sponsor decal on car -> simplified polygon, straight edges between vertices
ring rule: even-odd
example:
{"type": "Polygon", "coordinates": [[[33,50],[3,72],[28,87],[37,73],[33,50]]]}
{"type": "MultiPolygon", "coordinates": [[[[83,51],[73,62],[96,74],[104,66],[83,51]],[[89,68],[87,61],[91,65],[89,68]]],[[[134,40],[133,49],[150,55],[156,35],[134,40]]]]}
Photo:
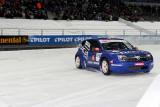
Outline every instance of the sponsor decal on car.
{"type": "Polygon", "coordinates": [[[88,64],[99,65],[99,62],[89,61],[88,60],[88,64]]]}
{"type": "Polygon", "coordinates": [[[125,51],[123,52],[118,52],[121,54],[127,54],[132,53],[136,53],[136,51],[125,51]]]}
{"type": "Polygon", "coordinates": [[[88,61],[88,64],[92,64],[93,62],[92,61],[88,61]]]}
{"type": "Polygon", "coordinates": [[[100,43],[104,43],[113,42],[128,42],[124,40],[100,40],[99,39],[100,43]]]}
{"type": "Polygon", "coordinates": [[[87,60],[88,58],[88,52],[90,48],[90,43],[87,41],[86,41],[84,46],[80,45],[79,47],[82,52],[85,59],[87,60]]]}
{"type": "Polygon", "coordinates": [[[92,61],[95,61],[95,55],[92,55],[92,61]]]}
{"type": "Polygon", "coordinates": [[[109,41],[107,40],[100,40],[100,43],[107,43],[109,41]]]}
{"type": "Polygon", "coordinates": [[[102,54],[103,53],[97,53],[96,56],[96,61],[99,61],[102,54]]]}
{"type": "Polygon", "coordinates": [[[134,63],[135,66],[144,66],[144,63],[134,63]]]}
{"type": "Polygon", "coordinates": [[[121,64],[111,64],[111,66],[124,66],[121,64]]]}

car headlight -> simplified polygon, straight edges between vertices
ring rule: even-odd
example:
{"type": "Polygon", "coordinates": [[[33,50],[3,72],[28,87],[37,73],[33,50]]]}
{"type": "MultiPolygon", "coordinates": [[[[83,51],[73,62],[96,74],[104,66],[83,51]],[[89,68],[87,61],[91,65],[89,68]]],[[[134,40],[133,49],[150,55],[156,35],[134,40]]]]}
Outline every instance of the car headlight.
{"type": "Polygon", "coordinates": [[[123,55],[117,55],[118,60],[121,61],[126,61],[127,60],[127,56],[123,55]]]}
{"type": "Polygon", "coordinates": [[[148,60],[152,60],[152,56],[149,54],[146,55],[146,56],[148,60]]]}
{"type": "Polygon", "coordinates": [[[147,54],[146,57],[151,57],[151,55],[149,54],[147,54]]]}

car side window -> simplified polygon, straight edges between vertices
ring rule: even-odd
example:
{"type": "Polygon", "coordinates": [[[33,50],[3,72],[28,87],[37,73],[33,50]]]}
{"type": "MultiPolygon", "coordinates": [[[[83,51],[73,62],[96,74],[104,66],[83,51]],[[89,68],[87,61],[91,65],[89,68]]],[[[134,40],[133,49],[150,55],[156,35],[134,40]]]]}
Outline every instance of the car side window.
{"type": "Polygon", "coordinates": [[[91,42],[91,44],[90,51],[94,52],[98,52],[99,51],[95,51],[95,47],[96,49],[100,49],[100,46],[98,42],[94,40],[91,42]]]}
{"type": "Polygon", "coordinates": [[[82,44],[82,46],[84,46],[86,41],[84,41],[80,44],[82,44]]]}

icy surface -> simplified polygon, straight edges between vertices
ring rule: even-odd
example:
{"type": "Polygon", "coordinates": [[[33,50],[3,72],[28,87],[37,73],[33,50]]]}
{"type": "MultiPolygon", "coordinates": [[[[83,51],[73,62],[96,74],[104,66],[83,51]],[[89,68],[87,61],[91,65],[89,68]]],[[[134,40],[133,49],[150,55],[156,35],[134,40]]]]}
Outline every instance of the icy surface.
{"type": "Polygon", "coordinates": [[[158,75],[154,81],[152,83],[142,98],[136,107],[160,107],[160,75],[158,75]]]}
{"type": "Polygon", "coordinates": [[[76,69],[74,62],[74,56],[78,48],[58,49],[34,50],[10,51],[0,51],[0,57],[0,107],[90,107],[135,107],[149,86],[156,76],[160,73],[159,68],[160,64],[158,63],[160,58],[159,53],[160,46],[156,45],[154,46],[137,46],[141,49],[150,51],[153,55],[155,60],[154,63],[155,65],[153,69],[150,73],[142,73],[120,74],[112,74],[109,76],[105,76],[99,71],[91,71],[83,69],[76,69]]]}
{"type": "MultiPolygon", "coordinates": [[[[160,60],[159,52],[160,54],[160,46],[157,45],[153,46],[148,45],[146,46],[137,46],[141,49],[150,51],[154,57],[154,67],[152,71],[147,74],[143,73],[123,74],[112,74],[109,76],[105,76],[100,72],[96,71],[82,70],[76,68],[74,62],[74,56],[77,50],[76,48],[64,49],[57,49],[35,50],[11,51],[0,51],[0,107],[90,107],[135,107],[141,98],[156,76],[160,73],[159,69],[160,63],[159,58],[160,60]]],[[[34,29],[114,29],[106,34],[123,34],[123,31],[115,32],[115,29],[132,29],[127,31],[126,35],[131,34],[139,34],[136,30],[121,23],[117,22],[90,21],[57,21],[49,20],[45,21],[41,20],[9,19],[0,19],[0,28],[13,28],[34,29]]],[[[147,29],[159,29],[160,22],[150,23],[152,22],[139,22],[133,24],[143,27],[147,29]]],[[[10,34],[17,34],[17,29],[10,31],[3,29],[3,33],[10,34]]],[[[55,32],[49,32],[52,34],[59,34],[60,30],[55,32]]],[[[94,31],[87,31],[86,34],[90,34],[94,31]]],[[[72,32],[69,33],[74,34],[79,31],[72,32]]],[[[27,30],[24,34],[31,32],[27,30]]],[[[48,30],[44,34],[48,34],[48,30]]],[[[158,35],[160,30],[157,30],[158,35]]],[[[97,35],[96,31],[93,33],[97,35]]],[[[38,34],[41,34],[40,30],[38,34]]],[[[100,31],[104,33],[106,32],[100,31]]]]}

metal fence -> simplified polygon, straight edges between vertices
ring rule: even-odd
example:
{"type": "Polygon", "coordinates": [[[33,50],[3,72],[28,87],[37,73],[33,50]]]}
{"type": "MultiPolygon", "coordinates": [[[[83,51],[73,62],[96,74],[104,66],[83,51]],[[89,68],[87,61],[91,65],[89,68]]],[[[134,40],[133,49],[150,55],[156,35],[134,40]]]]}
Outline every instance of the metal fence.
{"type": "MultiPolygon", "coordinates": [[[[27,29],[11,28],[0,28],[0,35],[6,36],[9,35],[30,35],[28,36],[33,35],[150,35],[144,32],[146,31],[141,30],[129,29],[27,29]]],[[[160,29],[147,29],[157,35],[160,35],[160,29]]]]}

